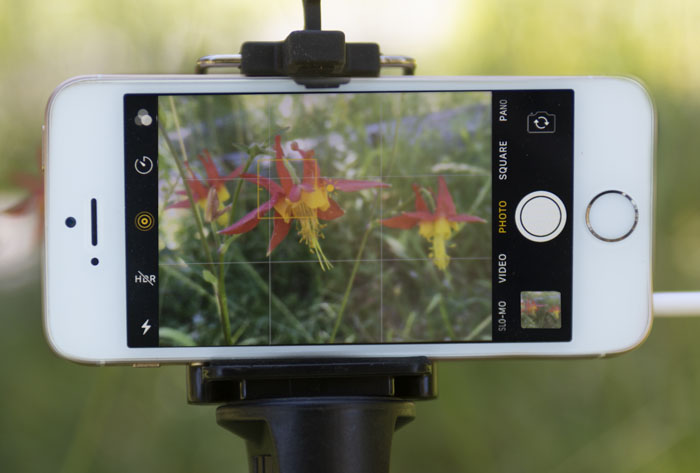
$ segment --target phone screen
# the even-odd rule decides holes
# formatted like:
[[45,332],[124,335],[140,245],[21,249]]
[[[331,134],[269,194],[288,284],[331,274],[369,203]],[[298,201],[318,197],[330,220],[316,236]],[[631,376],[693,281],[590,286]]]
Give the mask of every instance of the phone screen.
[[128,94],[124,96],[127,302],[127,339],[129,347],[500,342],[570,341],[571,335],[573,155],[573,90],[531,90],[527,91],[454,91],[182,95]]

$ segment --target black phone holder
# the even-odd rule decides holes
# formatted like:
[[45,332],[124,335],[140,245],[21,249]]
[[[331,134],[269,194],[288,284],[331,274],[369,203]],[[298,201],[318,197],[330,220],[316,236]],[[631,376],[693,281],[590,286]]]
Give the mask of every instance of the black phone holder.
[[[414,401],[432,399],[437,396],[435,368],[428,358],[412,358],[385,358],[260,360],[192,364],[187,369],[188,400],[189,404],[221,404],[216,413],[218,424],[246,440],[250,473],[388,473],[393,432],[416,417]],[[405,75],[413,75],[417,62],[406,56],[382,56],[376,43],[346,43],[343,31],[321,31],[320,0],[304,0],[305,30],[291,32],[282,42],[245,42],[239,54],[204,56],[197,61],[196,72],[202,74],[213,68],[237,68],[246,76],[288,76],[308,88],[331,88],[348,82],[351,77],[378,77],[383,66],[400,68]]]
[[432,362],[425,358],[409,358],[297,360],[259,360],[236,363],[192,364],[187,369],[188,399],[189,404],[222,404],[216,411],[217,423],[246,440],[250,473],[388,473],[393,432],[415,418],[414,401],[432,399],[437,396],[436,373]]
[[243,43],[239,54],[204,56],[197,61],[196,72],[202,74],[212,68],[237,67],[244,76],[288,76],[308,88],[325,88],[336,87],[349,81],[351,77],[378,77],[382,67],[393,67],[402,69],[405,76],[415,74],[416,62],[411,58],[403,56],[385,56],[380,53],[379,46],[375,43],[346,43],[344,32],[321,30],[321,21],[320,0],[303,0],[305,19],[305,29],[291,32],[284,41],[273,42],[253,41]]

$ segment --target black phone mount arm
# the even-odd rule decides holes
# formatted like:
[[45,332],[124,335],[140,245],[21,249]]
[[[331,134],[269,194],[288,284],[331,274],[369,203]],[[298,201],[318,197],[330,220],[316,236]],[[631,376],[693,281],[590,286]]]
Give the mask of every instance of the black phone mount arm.
[[[435,369],[430,359],[419,358],[387,358],[260,360],[192,364],[187,369],[188,402],[192,404],[223,404],[217,410],[217,423],[246,440],[250,473],[388,473],[391,443],[394,431],[415,418],[414,401],[432,399],[437,396]],[[376,43],[346,43],[343,31],[321,31],[320,0],[304,0],[305,30],[293,32],[282,42],[247,42],[242,45],[240,54],[207,56],[198,59],[196,72],[202,74],[211,68],[236,67],[246,76],[288,76],[309,88],[336,87],[354,77],[378,77],[382,67],[399,67],[407,75],[412,75],[417,67],[413,59],[401,56],[382,56]]]
[[289,76],[299,83],[311,88],[336,87],[340,84],[348,82],[351,77],[378,77],[382,67],[400,68],[406,76],[414,74],[417,64],[412,58],[401,56],[385,56],[380,53],[379,46],[375,43],[346,43],[344,32],[321,30],[320,0],[304,0],[305,26],[304,30],[291,32],[284,41],[272,42],[252,41],[243,43],[238,55],[220,55],[204,56],[198,60],[195,71],[199,73],[206,73],[210,68],[235,67],[245,76]]
[[415,418],[414,401],[432,399],[437,396],[436,373],[433,365],[427,358],[296,360],[258,360],[249,362],[197,364],[190,365],[187,372],[188,402],[192,404],[225,403],[216,410],[217,423],[246,440],[250,473],[388,473],[393,432]]

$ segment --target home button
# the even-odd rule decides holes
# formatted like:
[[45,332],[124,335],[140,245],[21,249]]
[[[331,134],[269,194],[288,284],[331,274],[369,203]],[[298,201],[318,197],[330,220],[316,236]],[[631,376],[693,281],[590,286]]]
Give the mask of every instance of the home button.
[[635,230],[639,217],[638,208],[634,200],[626,193],[616,190],[609,190],[596,195],[589,203],[586,210],[586,225],[590,232],[597,238],[606,242],[617,242],[626,238]]

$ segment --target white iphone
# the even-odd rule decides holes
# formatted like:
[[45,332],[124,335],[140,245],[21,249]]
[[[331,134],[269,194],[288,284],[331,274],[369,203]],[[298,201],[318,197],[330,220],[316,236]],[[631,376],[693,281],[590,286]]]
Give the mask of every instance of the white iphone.
[[45,329],[51,347],[63,357],[86,363],[166,363],[284,357],[384,357],[427,356],[435,359],[524,356],[598,356],[626,351],[642,342],[650,329],[654,111],[645,89],[631,79],[596,77],[402,77],[355,79],[334,89],[308,89],[287,78],[247,78],[220,76],[97,76],[72,79],[57,88],[47,107],[44,150],[46,187]]

